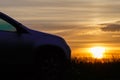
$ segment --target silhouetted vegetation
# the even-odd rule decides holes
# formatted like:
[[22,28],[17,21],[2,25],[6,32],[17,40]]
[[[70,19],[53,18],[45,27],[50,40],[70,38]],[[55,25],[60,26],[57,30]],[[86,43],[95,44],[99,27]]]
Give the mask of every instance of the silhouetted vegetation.
[[72,75],[69,77],[72,77],[68,80],[120,80],[120,60],[118,59],[112,59],[112,61],[102,62],[96,60],[96,62],[92,63],[94,62],[89,62],[81,61],[77,59],[73,59],[71,62],[71,71],[70,75]]
[[[48,70],[49,71],[50,71],[51,74],[48,75],[44,77],[44,75],[42,75],[42,79],[41,78],[41,74],[44,74],[40,72],[40,74],[33,73],[31,73],[35,75],[36,79],[34,78],[35,79],[30,78],[28,79],[28,78],[25,80],[116,80],[120,80],[120,60],[118,59],[114,60],[116,59],[113,60],[112,58],[112,61],[102,62],[96,60],[93,62],[87,62],[80,59],[72,59],[70,63],[67,64],[65,68],[61,68],[61,70],[58,70],[58,71],[62,71],[62,73],[58,73],[60,72],[56,73],[51,73],[53,71],[54,72],[52,69]],[[86,58],[83,60],[88,59],[90,58]],[[40,78],[38,79],[37,78],[38,76]],[[57,72],[57,70],[56,68],[56,72]]]

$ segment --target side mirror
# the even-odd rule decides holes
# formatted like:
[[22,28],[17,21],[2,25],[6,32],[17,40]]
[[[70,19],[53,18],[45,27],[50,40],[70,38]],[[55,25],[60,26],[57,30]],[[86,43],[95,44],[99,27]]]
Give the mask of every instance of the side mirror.
[[20,24],[16,27],[17,31],[17,34],[20,35],[24,33],[28,33],[28,31],[21,27],[24,25]]

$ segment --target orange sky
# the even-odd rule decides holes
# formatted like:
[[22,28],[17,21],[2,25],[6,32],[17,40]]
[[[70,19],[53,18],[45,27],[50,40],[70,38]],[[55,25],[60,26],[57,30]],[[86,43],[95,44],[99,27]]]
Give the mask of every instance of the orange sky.
[[55,34],[61,36],[67,41],[70,46],[72,50],[72,56],[78,57],[85,56],[85,57],[88,56],[88,49],[93,46],[103,46],[107,48],[108,48],[107,53],[108,54],[112,54],[116,55],[120,54],[120,8],[120,0],[1,0],[0,3],[0,9],[1,11],[6,13],[13,17],[19,21],[33,29],[50,33]]

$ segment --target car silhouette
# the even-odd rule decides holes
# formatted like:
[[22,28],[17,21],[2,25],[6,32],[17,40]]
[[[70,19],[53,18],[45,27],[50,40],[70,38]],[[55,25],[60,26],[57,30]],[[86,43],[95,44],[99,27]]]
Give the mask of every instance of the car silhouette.
[[[40,67],[47,67],[48,70],[49,66],[56,67],[56,63],[59,66],[63,66],[61,65],[66,64],[65,62],[69,60],[70,60],[71,54],[70,48],[69,47],[65,41],[65,40],[60,37],[46,33],[41,32],[33,30],[30,29],[25,26],[7,15],[1,12],[0,13],[0,64],[15,64],[28,65],[32,64],[36,65]],[[23,70],[30,70],[28,66],[27,68]],[[24,69],[21,67],[22,68],[17,70],[20,71]],[[6,70],[8,70],[7,68]],[[42,70],[44,70],[43,68]]]

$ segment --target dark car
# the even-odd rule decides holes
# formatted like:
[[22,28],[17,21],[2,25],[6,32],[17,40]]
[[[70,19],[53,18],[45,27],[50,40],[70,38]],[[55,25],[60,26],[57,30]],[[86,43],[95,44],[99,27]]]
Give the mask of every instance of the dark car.
[[[32,30],[28,28],[22,24],[13,19],[7,15],[1,12],[0,13],[0,63],[3,64],[29,64],[27,65],[31,64],[40,65],[40,67],[43,66],[48,68],[50,66],[59,65],[59,66],[64,64],[66,61],[70,60],[71,54],[70,49],[65,40],[60,37],[46,33],[40,32],[33,30]],[[21,70],[20,68],[19,70]]]

